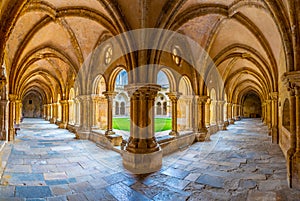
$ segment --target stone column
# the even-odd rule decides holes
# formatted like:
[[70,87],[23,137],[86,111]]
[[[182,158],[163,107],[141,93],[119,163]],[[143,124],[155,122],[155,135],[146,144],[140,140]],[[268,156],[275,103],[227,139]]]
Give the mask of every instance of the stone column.
[[168,96],[171,101],[172,115],[172,129],[170,133],[169,134],[169,135],[178,136],[179,136],[179,134],[177,128],[177,103],[179,98],[181,94],[182,93],[176,92],[171,92],[166,94],[168,95]]
[[118,94],[116,92],[110,91],[105,91],[107,92],[103,92],[103,93],[105,96],[107,100],[107,129],[105,133],[105,135],[112,135],[116,133],[113,130],[113,101],[114,97]]
[[218,120],[217,120],[218,122],[219,130],[226,130],[226,126],[224,120],[224,107],[225,101],[219,100],[218,102],[217,100],[218,110],[218,117],[217,115]]
[[265,123],[267,122],[264,120],[266,120],[265,117],[265,103],[262,103],[262,122]]
[[92,111],[91,104],[91,96],[89,95],[82,95],[77,97],[80,103],[80,114],[79,112],[80,118],[80,123],[79,127],[76,131],[76,138],[79,139],[88,139],[91,129],[91,115]]
[[154,106],[155,98],[158,92],[162,88],[158,85],[154,84],[148,84],[141,83],[137,84],[132,84],[125,86],[125,90],[127,90],[130,98],[130,119],[131,117],[130,126],[130,136],[125,150],[122,155],[123,159],[123,164],[125,168],[129,170],[135,174],[143,174],[157,171],[161,168],[162,164],[162,151],[154,136],[155,135],[154,124]]
[[92,128],[96,129],[99,128],[98,125],[97,118],[99,114],[98,106],[99,96],[95,94],[93,94],[92,97],[92,106],[93,110],[92,115]]
[[266,107],[267,107],[266,111],[267,115],[266,113],[267,125],[270,130],[272,128],[271,119],[272,116],[271,111],[272,113],[271,108],[271,100],[266,100]]
[[229,124],[234,124],[234,120],[232,114],[232,103],[227,103],[227,107],[228,119]]
[[60,100],[61,108],[62,109],[61,113],[62,117],[61,118],[61,122],[59,124],[59,128],[66,129],[64,128],[68,128],[67,127],[69,116],[69,111],[68,100]]
[[206,103],[205,104],[205,112],[206,110],[205,117],[205,123],[206,127],[209,127],[210,125],[210,111],[209,113],[210,109],[211,100],[212,99],[208,98]]
[[21,106],[22,102],[21,100],[16,100],[15,105],[15,122],[16,124],[20,124],[21,122],[21,110],[22,104]]
[[15,130],[14,126],[15,122],[15,111],[16,105],[17,95],[11,94],[9,94],[9,126],[8,141],[13,141],[15,138]]
[[292,187],[292,177],[294,169],[293,168],[293,159],[292,161],[293,156],[296,151],[296,112],[295,107],[296,109],[296,103],[295,92],[294,88],[289,88],[290,94],[290,147],[288,151],[287,152],[287,166],[288,182],[290,187]]
[[300,81],[297,86],[295,88],[295,131],[296,144],[294,156],[293,154],[292,158],[292,174],[291,187],[298,189],[300,189]]
[[207,101],[210,98],[207,96],[196,96],[196,102],[197,106],[196,111],[197,115],[196,117],[197,121],[195,126],[196,126],[197,129],[196,134],[196,141],[201,142],[207,140],[209,140],[209,136],[207,136],[208,131],[205,124],[206,124],[205,113],[206,115],[206,109],[205,109]]
[[8,127],[7,123],[8,118],[7,114],[8,110],[7,109],[9,101],[7,100],[1,100],[0,103],[1,104],[0,108],[0,112],[1,116],[0,114],[1,126],[1,133],[0,140],[8,140]]
[[80,127],[80,102],[78,98],[75,98],[75,115],[74,113],[75,121],[75,125],[76,127]]
[[272,128],[271,132],[272,138],[272,142],[278,144],[279,142],[278,124],[278,92],[272,92],[274,93],[270,93],[271,100],[272,114]]
[[57,120],[57,104],[56,103],[52,103],[51,106],[52,112],[52,116],[50,120],[50,123],[55,124]]

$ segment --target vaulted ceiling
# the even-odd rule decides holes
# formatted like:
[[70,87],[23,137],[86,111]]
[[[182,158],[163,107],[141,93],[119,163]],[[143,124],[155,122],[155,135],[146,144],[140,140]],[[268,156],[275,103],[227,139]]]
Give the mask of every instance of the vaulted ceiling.
[[117,35],[130,30],[142,28],[162,28],[182,33],[191,38],[205,49],[214,62],[222,77],[227,95],[227,99],[233,101],[250,91],[258,94],[262,99],[267,99],[270,92],[278,90],[278,82],[280,75],[290,68],[292,43],[290,30],[289,0],[283,0],[274,2],[259,0],[155,0],[148,1],[136,0],[106,0],[102,1],[98,0],[2,0],[0,7],[1,27],[0,47],[1,61],[5,62],[7,74],[9,78],[9,93],[18,94],[21,98],[34,91],[48,101],[59,94],[66,95],[74,83],[76,75],[84,62],[95,48],[104,38]]

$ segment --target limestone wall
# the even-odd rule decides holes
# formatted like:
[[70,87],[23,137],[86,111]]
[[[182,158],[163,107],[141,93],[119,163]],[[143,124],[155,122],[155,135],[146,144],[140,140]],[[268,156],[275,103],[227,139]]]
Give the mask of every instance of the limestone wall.
[[23,101],[22,116],[26,118],[41,118],[43,113],[42,105],[42,101],[41,100],[38,96],[32,94],[27,96],[23,99]]

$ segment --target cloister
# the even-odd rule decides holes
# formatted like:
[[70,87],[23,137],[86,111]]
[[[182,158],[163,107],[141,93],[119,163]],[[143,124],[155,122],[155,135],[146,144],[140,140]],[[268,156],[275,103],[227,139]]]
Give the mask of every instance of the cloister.
[[[300,0],[169,0],[36,0],[1,0],[0,5],[0,62],[2,66],[0,82],[0,137],[2,149],[18,141],[18,129],[22,128],[23,120],[30,118],[43,119],[73,133],[76,140],[92,142],[108,153],[115,152],[121,157],[123,168],[135,175],[155,173],[164,169],[163,159],[199,143],[209,143],[213,136],[226,131],[229,126],[234,126],[238,121],[253,118],[255,124],[258,118],[267,129],[266,133],[271,143],[280,148],[285,160],[287,186],[296,190],[300,188],[300,17],[297,10],[300,6]],[[156,132],[155,122],[156,118],[171,119],[170,129]],[[118,118],[128,118],[129,131],[124,131],[116,129],[113,121]]]

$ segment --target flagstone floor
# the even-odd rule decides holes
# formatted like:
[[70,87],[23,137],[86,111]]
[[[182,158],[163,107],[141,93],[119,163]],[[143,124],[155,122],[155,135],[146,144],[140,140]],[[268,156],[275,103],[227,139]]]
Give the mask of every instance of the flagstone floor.
[[89,141],[75,140],[73,134],[41,119],[25,119],[22,125],[15,142],[7,144],[0,153],[0,165],[3,169],[0,188],[0,200],[55,201],[115,200],[127,201],[146,200],[233,200],[239,201],[246,200],[300,200],[300,191],[287,188],[285,159],[278,145],[271,144],[271,140],[267,133],[267,129],[259,119],[246,119],[238,122],[234,125],[229,126],[227,131],[222,131],[212,135],[209,142],[196,143],[185,150],[164,157],[162,169],[156,173],[136,176],[123,169],[121,157],[118,153],[98,147],[94,143]]

